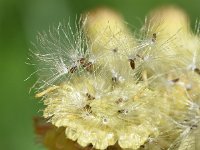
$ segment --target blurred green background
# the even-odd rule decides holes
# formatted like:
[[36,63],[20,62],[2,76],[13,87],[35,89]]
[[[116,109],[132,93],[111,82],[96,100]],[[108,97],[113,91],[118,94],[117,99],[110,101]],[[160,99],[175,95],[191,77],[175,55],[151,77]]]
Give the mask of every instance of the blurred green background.
[[200,0],[159,0],[116,0],[4,0],[0,0],[0,115],[1,113],[0,122],[0,150],[40,150],[45,149],[40,145],[39,145],[34,134],[32,117],[39,114],[39,110],[42,106],[38,101],[33,99],[33,93],[29,93],[29,89],[36,79],[34,77],[24,83],[24,81],[34,70],[29,66],[25,64],[26,59],[28,56],[28,50],[31,46],[30,42],[35,41],[35,37],[38,31],[48,30],[49,26],[56,24],[64,19],[73,18],[80,13],[95,7],[102,6],[110,7],[116,10],[124,16],[126,21],[133,26],[139,27],[141,24],[140,20],[143,20],[146,14],[151,10],[159,5],[174,4],[184,9],[189,15],[193,26],[194,26],[195,21],[200,15]]

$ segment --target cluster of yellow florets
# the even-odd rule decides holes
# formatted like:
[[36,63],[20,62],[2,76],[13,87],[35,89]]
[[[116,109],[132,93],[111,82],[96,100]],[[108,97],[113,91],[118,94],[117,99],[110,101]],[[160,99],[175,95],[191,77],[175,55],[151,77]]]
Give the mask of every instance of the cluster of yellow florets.
[[[106,149],[111,146],[116,145],[111,149],[131,149],[135,150],[139,149],[154,150],[166,149],[173,150],[182,150],[191,149],[198,146],[197,140],[200,132],[199,126],[200,122],[200,41],[198,34],[193,34],[190,30],[187,16],[179,9],[172,7],[158,9],[151,13],[145,22],[139,33],[139,37],[134,37],[123,22],[122,18],[112,11],[105,9],[100,9],[90,12],[82,21],[82,25],[77,27],[78,31],[74,33],[70,27],[67,31],[61,24],[49,34],[43,34],[39,36],[39,47],[43,52],[34,52],[36,59],[41,63],[43,67],[38,69],[41,78],[37,81],[44,84],[39,89],[47,88],[35,96],[37,97],[43,97],[46,108],[44,110],[44,118],[48,119],[50,123],[64,132],[67,139],[75,141],[83,147],[90,145],[96,149]],[[66,144],[60,149],[69,149]]]

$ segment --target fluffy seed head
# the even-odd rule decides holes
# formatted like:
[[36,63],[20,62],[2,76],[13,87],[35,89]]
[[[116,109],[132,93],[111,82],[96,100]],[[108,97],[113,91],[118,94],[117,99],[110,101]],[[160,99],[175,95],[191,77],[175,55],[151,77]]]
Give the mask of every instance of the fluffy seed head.
[[[67,29],[61,24],[48,34],[43,34],[39,39],[39,52],[33,52],[36,58],[43,66],[37,70],[41,73],[40,80],[43,84],[39,89],[48,88],[35,96],[44,98],[44,117],[48,119],[54,126],[64,128],[66,137],[85,147],[90,144],[97,149],[105,149],[112,145],[118,144],[122,149],[175,149],[179,150],[186,147],[182,141],[188,141],[199,132],[198,127],[200,123],[200,95],[198,91],[200,88],[200,68],[198,59],[200,52],[199,37],[189,32],[188,31],[188,22],[184,14],[178,9],[170,7],[156,11],[153,16],[146,23],[141,30],[139,40],[135,39],[124,24],[122,19],[118,15],[111,11],[106,9],[100,9],[90,12],[84,20],[81,25],[77,27],[77,32],[72,32],[70,25]],[[178,41],[175,37],[181,37],[178,30],[181,26],[180,32],[184,33],[189,40]],[[187,42],[191,45],[194,37],[197,41],[194,46],[187,46]]]

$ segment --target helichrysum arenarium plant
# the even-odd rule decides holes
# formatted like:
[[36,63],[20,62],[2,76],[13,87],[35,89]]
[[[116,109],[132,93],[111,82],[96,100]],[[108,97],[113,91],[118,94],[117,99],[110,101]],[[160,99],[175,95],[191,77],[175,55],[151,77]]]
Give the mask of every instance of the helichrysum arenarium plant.
[[45,125],[37,125],[36,130],[38,134],[43,135],[43,142],[50,149],[64,149],[68,150],[79,149],[118,149],[173,150],[200,149],[199,143],[200,139],[200,62],[200,53],[199,22],[196,23],[195,32],[190,31],[188,16],[180,9],[173,7],[164,7],[153,11],[145,20],[145,23],[139,31],[134,34],[132,34],[123,20],[118,14],[108,9],[100,8],[90,12],[81,19],[79,23],[75,26],[75,31],[68,25],[60,24],[56,27],[51,28],[49,32],[42,33],[38,35],[38,43],[32,53],[33,56],[38,63],[38,68],[39,78],[36,84],[38,92],[35,97],[41,98],[45,105],[43,117],[47,119],[49,123],[45,128],[39,128]]

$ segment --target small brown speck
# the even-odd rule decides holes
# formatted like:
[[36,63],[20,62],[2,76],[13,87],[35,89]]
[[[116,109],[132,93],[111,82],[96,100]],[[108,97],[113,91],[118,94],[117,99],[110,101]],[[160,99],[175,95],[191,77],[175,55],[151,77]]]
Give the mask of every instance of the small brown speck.
[[195,68],[194,71],[196,73],[199,75],[200,75],[200,69],[199,68]]
[[144,149],[145,147],[145,145],[141,145],[140,148]]
[[103,123],[106,123],[104,124],[108,123],[108,119],[107,118],[103,118]]
[[80,58],[78,61],[79,63],[83,65],[85,63],[86,59],[84,58]]
[[153,33],[152,38],[152,42],[155,42],[157,38],[157,37],[156,33]]
[[117,82],[117,78],[116,77],[112,77],[112,80],[114,83]]
[[135,69],[135,61],[133,59],[129,59],[130,65],[133,70]]
[[123,113],[124,110],[118,110],[118,113]]
[[191,126],[190,129],[193,130],[191,129],[196,129],[198,126],[195,124]]
[[116,49],[115,47],[113,50],[114,53],[117,53],[118,51],[117,47]]
[[77,69],[77,66],[73,66],[75,67],[70,68],[70,73],[74,73]]
[[86,95],[89,101],[90,100],[94,100],[95,98],[95,97],[88,93],[86,93]]
[[119,112],[117,113],[128,114],[128,110],[122,109],[117,111]]
[[119,104],[123,102],[123,100],[124,99],[120,98],[116,100],[116,104]]
[[179,78],[176,78],[170,81],[174,82],[172,83],[175,83],[179,81]]
[[88,62],[84,64],[83,63],[83,67],[88,71],[91,72],[92,70],[92,66],[93,66],[92,62]]
[[88,104],[84,106],[83,109],[87,110],[89,113],[92,113],[91,106]]

